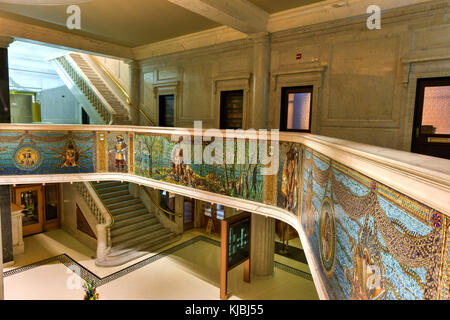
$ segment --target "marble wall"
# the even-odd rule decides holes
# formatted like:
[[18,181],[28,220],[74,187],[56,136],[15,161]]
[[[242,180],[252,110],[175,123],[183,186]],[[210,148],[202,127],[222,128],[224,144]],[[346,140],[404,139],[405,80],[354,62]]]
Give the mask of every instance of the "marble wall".
[[[366,26],[367,15],[273,33],[271,47],[271,59],[270,110],[269,119],[271,128],[278,128],[280,120],[281,88],[285,86],[299,86],[314,85],[312,120],[312,133],[401,150],[409,151],[412,139],[416,78],[450,76],[450,57],[446,53],[450,48],[450,23],[447,18],[448,8],[442,5],[420,5],[394,9],[382,14],[382,26],[380,30],[368,30]],[[175,127],[192,127],[193,120],[202,120],[204,127],[218,127],[219,102],[216,98],[222,87],[245,90],[251,98],[253,65],[252,60],[252,43],[247,39],[141,60],[141,102],[157,120],[157,94],[177,94]],[[251,114],[251,102],[249,97],[244,104],[246,119],[256,116]],[[302,54],[301,60],[296,59],[298,52]],[[244,124],[244,128],[248,128],[248,119]]]

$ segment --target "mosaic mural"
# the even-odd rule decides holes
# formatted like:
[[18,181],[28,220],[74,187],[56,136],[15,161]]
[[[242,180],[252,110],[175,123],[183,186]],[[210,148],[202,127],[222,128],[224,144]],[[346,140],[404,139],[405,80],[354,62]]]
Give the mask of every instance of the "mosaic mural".
[[277,206],[287,210],[297,215],[298,211],[301,173],[300,169],[301,157],[301,147],[299,144],[295,143],[280,142],[279,154],[280,154],[278,175],[277,178]]
[[[369,299],[373,300],[392,299],[449,299],[450,230],[448,217],[376,181],[300,144],[280,142],[279,170],[277,175],[268,180],[267,189],[276,188],[276,205],[297,216],[314,253],[314,257],[331,299]],[[218,163],[193,164],[193,155],[207,154],[214,142],[204,142],[199,150],[191,145],[192,160],[187,155],[188,148],[182,148],[167,135],[140,134],[112,132],[107,133],[60,131],[56,132],[4,132],[0,133],[0,175],[66,174],[95,172],[97,160],[101,172],[132,172],[140,176],[252,201],[263,202],[263,178],[260,165],[249,151],[256,146],[252,140],[241,145],[244,156],[242,161],[230,156],[238,151],[238,143],[224,141],[222,154],[214,154],[217,159],[224,159]],[[256,154],[265,146],[257,145]]]
[[53,174],[88,173],[95,171],[95,165],[93,160],[95,157],[96,144],[95,133],[51,132],[0,132],[0,174],[5,175]]
[[128,172],[129,157],[128,154],[128,135],[123,133],[109,133],[107,137],[108,155],[108,167],[110,172]]
[[448,299],[448,222],[446,216],[320,154],[306,148],[303,154],[303,194],[301,223],[314,251],[315,258],[321,267],[327,290],[331,299],[365,299],[369,300],[398,299]]
[[[262,202],[263,186],[263,177],[260,172],[261,169],[259,164],[253,164],[246,151],[246,155],[245,163],[241,164],[237,164],[237,158],[234,163],[228,164],[224,161],[220,164],[215,163],[211,164],[204,163],[200,164],[195,164],[192,157],[191,161],[185,161],[185,155],[183,155],[183,148],[179,147],[176,142],[171,141],[169,136],[142,135],[136,134],[135,139],[135,173],[142,176],[177,184],[180,184],[198,189],[241,198]],[[224,141],[223,154],[223,158],[226,159],[226,144]],[[208,147],[209,143],[204,143],[203,148],[203,152]],[[248,142],[245,149],[248,151]],[[174,163],[172,160],[172,154],[174,158]]]

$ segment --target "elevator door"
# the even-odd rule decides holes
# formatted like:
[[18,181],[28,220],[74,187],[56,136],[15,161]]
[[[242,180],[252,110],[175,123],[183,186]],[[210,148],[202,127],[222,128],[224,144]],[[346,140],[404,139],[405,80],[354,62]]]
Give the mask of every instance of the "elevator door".
[[417,86],[414,127],[411,151],[417,153],[448,159],[450,159],[450,77],[444,78],[419,79]]

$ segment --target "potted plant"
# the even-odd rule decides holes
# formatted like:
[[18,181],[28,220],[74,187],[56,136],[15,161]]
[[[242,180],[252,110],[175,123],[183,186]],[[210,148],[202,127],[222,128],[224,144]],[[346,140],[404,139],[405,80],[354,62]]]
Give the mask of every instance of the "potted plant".
[[86,279],[86,283],[83,286],[83,287],[85,291],[84,300],[97,300],[99,299],[99,295],[96,291],[97,289],[96,285],[95,280],[90,281],[87,277]]

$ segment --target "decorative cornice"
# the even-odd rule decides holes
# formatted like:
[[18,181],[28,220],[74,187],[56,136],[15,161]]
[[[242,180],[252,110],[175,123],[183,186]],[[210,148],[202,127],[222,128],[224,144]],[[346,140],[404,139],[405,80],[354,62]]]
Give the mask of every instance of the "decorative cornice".
[[383,12],[393,9],[413,5],[419,5],[423,3],[431,2],[431,0],[379,0],[375,3],[371,0],[328,0],[308,5],[299,7],[271,15],[268,24],[268,31],[272,33],[301,27],[305,27],[354,17],[363,16],[368,17],[367,10],[368,7],[375,4],[381,8]]
[[186,51],[199,48],[212,46],[237,40],[246,39],[247,35],[227,27],[219,27],[217,28],[211,29],[163,41],[146,45],[133,48],[133,52],[136,59],[139,60]]
[[[369,15],[365,11],[374,2],[370,0],[328,0],[270,15],[268,26],[268,31],[248,36],[228,27],[220,27],[138,47],[132,49],[136,59],[140,60],[190,51],[196,49],[211,47],[241,40],[259,41],[271,36],[272,41],[284,41],[315,32],[336,32],[336,28],[351,27],[365,21]],[[449,6],[449,0],[438,1],[424,0],[379,0],[377,4],[383,11],[383,23],[395,22],[406,15],[413,14],[429,15],[431,10],[438,10]]]

